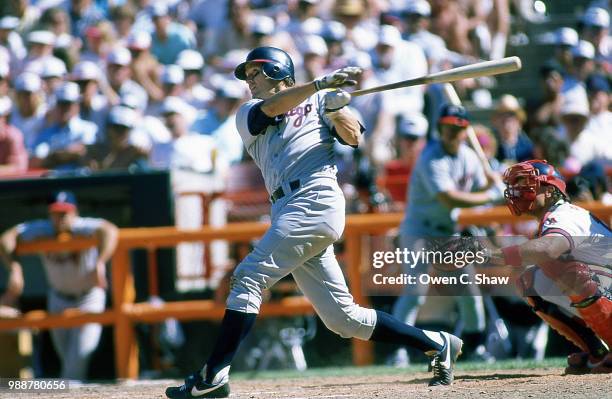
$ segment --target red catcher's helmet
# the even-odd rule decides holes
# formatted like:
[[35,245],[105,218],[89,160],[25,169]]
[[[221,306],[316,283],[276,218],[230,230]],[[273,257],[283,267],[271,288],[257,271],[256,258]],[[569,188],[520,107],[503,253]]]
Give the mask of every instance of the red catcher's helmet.
[[540,184],[551,185],[557,188],[567,197],[565,181],[558,171],[544,160],[530,160],[513,165],[506,170],[503,177],[506,188],[504,195],[508,206],[513,215],[518,216],[533,209],[534,204]]

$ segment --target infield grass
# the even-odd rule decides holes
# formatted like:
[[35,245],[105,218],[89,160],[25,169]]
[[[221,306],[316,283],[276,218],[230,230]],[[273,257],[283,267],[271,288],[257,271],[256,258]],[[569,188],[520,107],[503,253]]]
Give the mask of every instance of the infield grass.
[[[231,374],[233,379],[283,379],[317,377],[339,377],[362,376],[389,375],[403,375],[413,372],[425,372],[427,368],[426,364],[411,365],[407,368],[398,368],[387,366],[343,367],[335,367],[313,368],[305,371],[289,370],[279,370],[244,372],[239,372]],[[458,362],[455,370],[462,371],[510,370],[525,370],[534,369],[557,368],[566,366],[566,358],[549,358],[542,361],[536,361],[531,359],[523,360],[514,359],[510,360],[500,360],[490,364],[482,362]]]

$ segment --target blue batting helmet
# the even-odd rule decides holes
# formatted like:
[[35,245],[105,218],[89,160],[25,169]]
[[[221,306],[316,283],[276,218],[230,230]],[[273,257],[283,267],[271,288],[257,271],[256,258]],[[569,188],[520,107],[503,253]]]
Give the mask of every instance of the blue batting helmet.
[[241,80],[246,80],[246,72],[245,74],[246,65],[251,62],[255,62],[262,63],[262,71],[265,76],[271,79],[280,81],[289,78],[295,80],[294,73],[294,66],[289,54],[282,50],[274,47],[258,47],[251,51],[247,56],[246,61],[238,65],[235,69],[234,73],[235,77]]

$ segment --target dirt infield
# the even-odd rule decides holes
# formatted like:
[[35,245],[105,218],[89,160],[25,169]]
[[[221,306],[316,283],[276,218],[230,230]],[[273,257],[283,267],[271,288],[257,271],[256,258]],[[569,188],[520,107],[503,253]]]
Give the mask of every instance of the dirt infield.
[[[342,398],[369,398],[384,399],[417,398],[421,399],[434,398],[505,398],[532,398],[555,399],[576,397],[601,399],[612,397],[612,389],[608,375],[563,376],[562,369],[551,368],[547,369],[523,370],[457,371],[455,384],[451,387],[431,388],[426,386],[430,375],[426,373],[415,373],[367,376],[317,377],[282,379],[244,380],[232,381],[232,398],[241,399],[251,399],[262,398],[271,399]],[[88,385],[72,389],[66,393],[30,395],[26,397],[65,398],[165,398],[164,390],[167,385],[178,383],[173,380],[162,380],[144,381],[140,380],[116,384],[108,384]]]

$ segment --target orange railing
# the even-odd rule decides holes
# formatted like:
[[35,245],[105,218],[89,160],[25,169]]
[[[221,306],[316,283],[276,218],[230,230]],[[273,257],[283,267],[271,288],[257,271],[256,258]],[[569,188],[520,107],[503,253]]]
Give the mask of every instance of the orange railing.
[[[85,313],[72,309],[59,314],[49,314],[40,310],[28,312],[20,318],[0,320],[0,330],[23,328],[45,329],[77,326],[93,322],[114,326],[115,363],[117,376],[121,378],[138,378],[138,351],[134,329],[135,323],[157,323],[171,317],[182,320],[209,319],[219,320],[223,317],[224,305],[213,300],[197,300],[170,302],[159,305],[135,302],[134,278],[131,270],[130,251],[134,249],[146,249],[149,253],[163,247],[173,247],[182,242],[209,242],[215,238],[234,242],[244,242],[261,236],[269,226],[265,223],[254,222],[229,224],[222,227],[204,227],[198,230],[180,231],[173,227],[135,228],[121,229],[118,247],[112,259],[111,277],[112,285],[112,307],[100,314]],[[356,302],[368,307],[368,299],[363,293],[360,282],[362,273],[369,268],[369,260],[364,258],[362,237],[382,233],[398,227],[403,215],[399,213],[380,214],[348,215],[344,236],[346,269],[349,286]],[[96,245],[95,239],[46,240],[19,244],[17,250],[18,254],[74,250],[81,250]],[[504,206],[477,210],[464,210],[459,217],[460,224],[476,224],[485,225],[494,222],[513,223],[524,218],[513,218]],[[312,307],[304,297],[290,297],[282,300],[263,304],[260,316],[285,316],[312,313]],[[353,361],[357,366],[373,363],[372,342],[354,339],[353,344]],[[612,206],[606,206],[599,203],[592,203],[583,205],[603,220],[609,220],[612,215]]]

